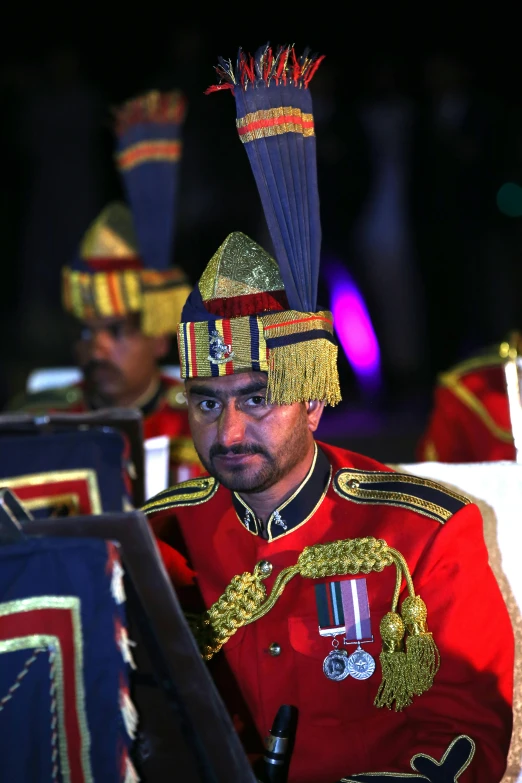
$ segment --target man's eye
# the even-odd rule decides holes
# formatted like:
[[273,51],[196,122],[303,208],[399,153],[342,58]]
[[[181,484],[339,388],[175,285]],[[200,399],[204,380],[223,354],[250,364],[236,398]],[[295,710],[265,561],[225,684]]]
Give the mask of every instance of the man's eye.
[[126,332],[126,325],[123,323],[115,323],[108,326],[107,330],[113,339],[118,340],[122,338]]
[[214,400],[205,400],[201,402],[199,406],[201,410],[206,411],[210,411],[214,410],[217,406],[217,402]]
[[254,395],[256,396],[251,397],[248,402],[254,406],[256,407],[258,406],[262,406],[266,404],[266,398],[262,396],[258,395]]

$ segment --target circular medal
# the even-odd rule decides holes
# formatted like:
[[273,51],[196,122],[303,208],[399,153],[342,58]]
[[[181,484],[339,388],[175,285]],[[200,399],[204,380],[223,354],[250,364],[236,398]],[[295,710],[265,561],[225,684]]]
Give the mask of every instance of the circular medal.
[[363,680],[371,677],[375,670],[376,666],[374,659],[370,654],[361,648],[358,648],[350,655],[347,661],[347,665],[348,673],[357,680]]
[[340,681],[349,676],[348,656],[347,651],[335,649],[328,654],[323,663],[323,671],[327,678],[334,681]]

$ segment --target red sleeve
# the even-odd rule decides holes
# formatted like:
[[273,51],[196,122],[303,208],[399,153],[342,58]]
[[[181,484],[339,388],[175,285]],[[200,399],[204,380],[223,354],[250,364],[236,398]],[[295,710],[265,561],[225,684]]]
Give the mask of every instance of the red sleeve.
[[473,449],[467,433],[467,422],[470,414],[462,404],[448,388],[438,387],[435,392],[434,399],[434,405],[425,431],[417,447],[416,455],[417,461],[434,461],[454,463],[460,463],[476,461],[477,457],[473,455]]
[[505,770],[511,735],[514,662],[514,635],[508,611],[493,573],[488,563],[488,554],[483,535],[483,522],[478,506],[469,503],[443,526],[412,575],[416,593],[425,601],[428,612],[428,625],[440,651],[441,663],[433,687],[405,709],[411,732],[408,740],[411,744],[405,755],[409,759],[416,753],[428,754],[439,760],[457,735],[468,735],[476,745],[475,755],[468,769],[458,778],[461,783],[494,783],[500,781]]

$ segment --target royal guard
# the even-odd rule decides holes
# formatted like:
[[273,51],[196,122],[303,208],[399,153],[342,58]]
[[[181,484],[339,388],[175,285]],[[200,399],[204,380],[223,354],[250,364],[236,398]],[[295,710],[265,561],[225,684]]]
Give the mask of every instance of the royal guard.
[[[252,56],[240,49],[236,63],[220,59],[218,90],[231,90],[235,99],[238,131],[257,183],[276,258],[239,231],[227,236],[186,301],[177,335],[193,440],[208,475],[174,486],[149,501],[144,507],[194,634],[255,766],[266,736],[265,767],[289,766],[288,783],[410,780],[437,783],[498,783],[504,773],[511,734],[514,643],[510,618],[488,561],[480,511],[474,503],[432,481],[397,472],[365,456],[314,440],[324,407],[340,401],[336,340],[331,313],[317,303],[321,234],[313,110],[309,84],[322,58],[307,51],[300,56],[291,45],[274,49],[266,44]],[[296,711],[293,728],[282,718]]]
[[[464,361],[439,376],[435,390],[433,407],[426,428],[417,447],[417,457],[419,461],[434,461],[452,463],[466,463],[496,461],[513,461],[518,457],[515,444],[517,425],[521,418],[521,402],[519,372],[519,355],[521,340],[519,333],[512,333],[508,339],[477,356]],[[519,433],[518,446],[522,445]]]
[[153,91],[127,102],[116,110],[114,124],[117,142],[116,161],[127,197],[127,204],[117,202],[109,204],[89,228],[81,241],[78,256],[63,272],[63,302],[65,309],[77,319],[80,327],[75,352],[84,379],[76,385],[27,396],[11,405],[11,409],[30,411],[60,411],[79,412],[109,407],[130,407],[142,409],[144,418],[144,438],[169,435],[171,447],[171,481],[178,481],[198,474],[202,471],[189,433],[186,402],[181,381],[161,373],[161,364],[169,353],[171,341],[176,332],[182,306],[191,289],[186,275],[180,267],[172,265],[182,145],[182,130],[186,113],[186,100],[179,91],[164,93]]

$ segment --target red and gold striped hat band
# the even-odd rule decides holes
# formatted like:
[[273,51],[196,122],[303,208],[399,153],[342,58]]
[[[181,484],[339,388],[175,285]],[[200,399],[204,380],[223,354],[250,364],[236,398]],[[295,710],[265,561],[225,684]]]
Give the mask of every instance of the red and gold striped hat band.
[[250,113],[236,120],[236,124],[241,141],[245,143],[272,136],[278,136],[288,133],[295,133],[307,138],[315,135],[314,122],[312,114],[302,112],[300,108],[284,107],[278,107],[270,109],[263,109]]

